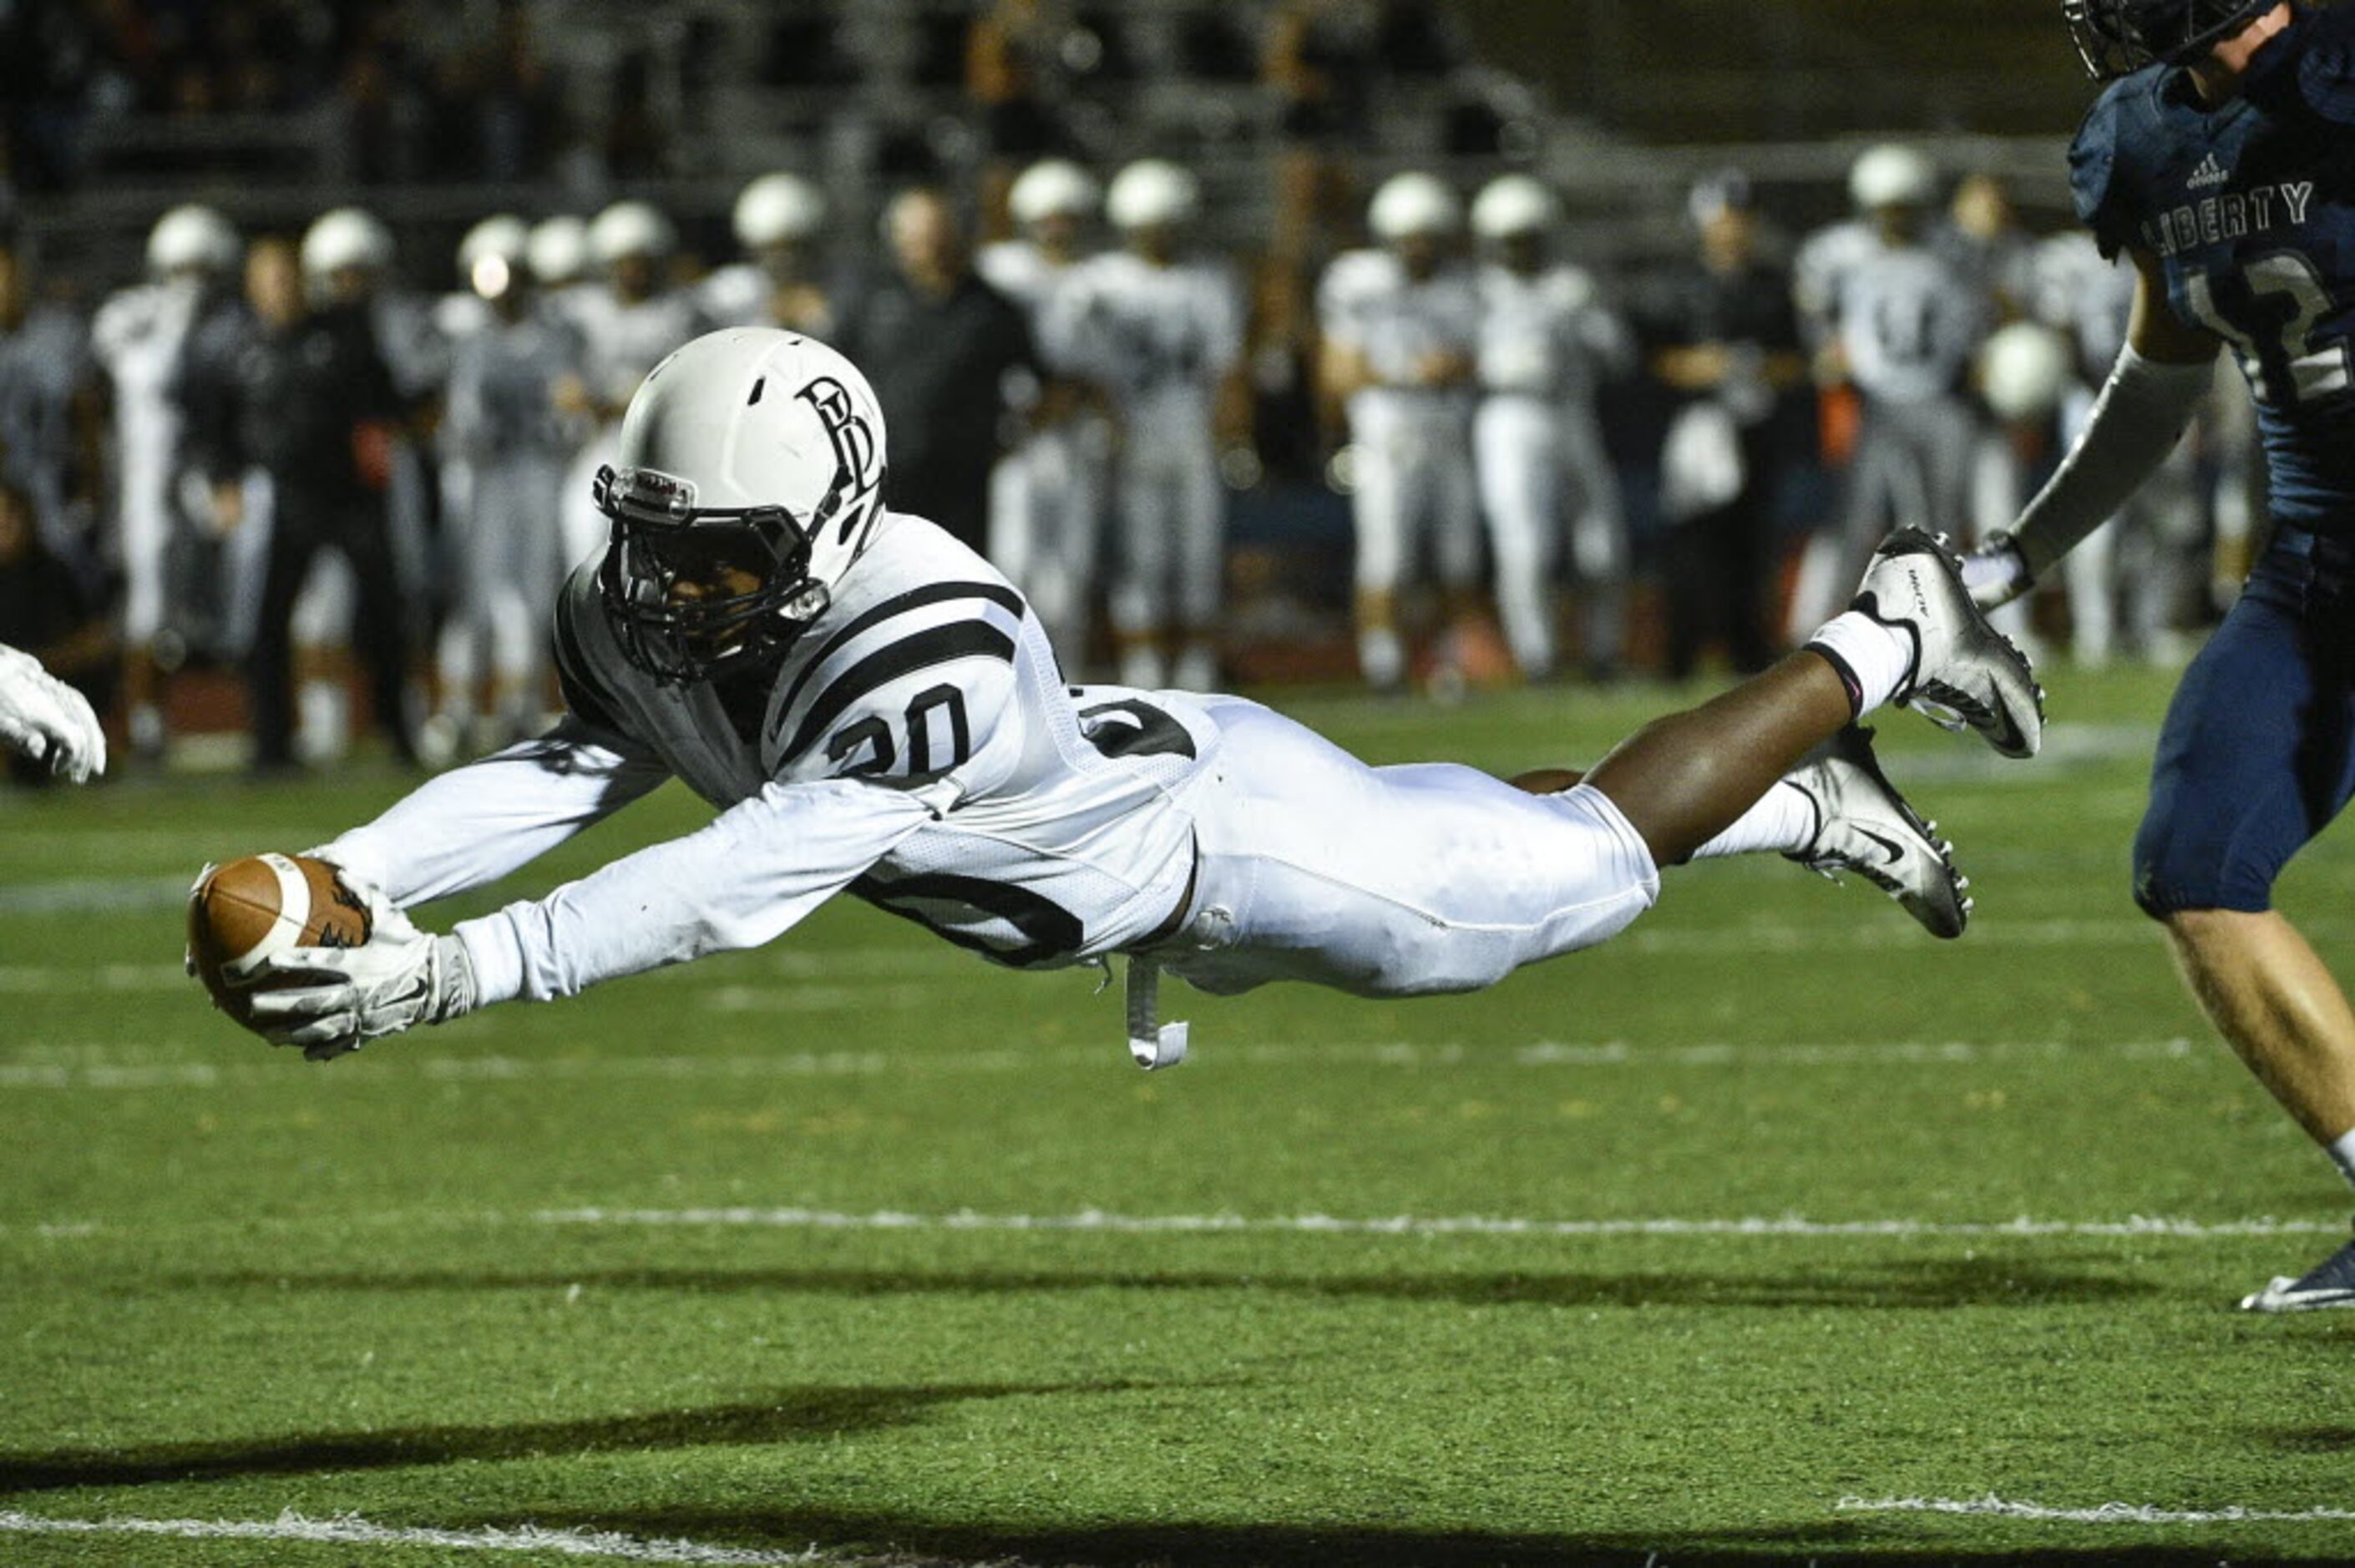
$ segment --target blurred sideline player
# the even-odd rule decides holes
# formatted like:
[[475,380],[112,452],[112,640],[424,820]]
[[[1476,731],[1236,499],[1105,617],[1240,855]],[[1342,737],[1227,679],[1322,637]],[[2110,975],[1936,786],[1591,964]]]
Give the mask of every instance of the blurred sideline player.
[[1046,341],[1061,344],[1074,371],[1105,390],[1119,427],[1114,539],[1117,559],[1109,599],[1122,683],[1149,689],[1167,683],[1174,642],[1176,683],[1199,690],[1216,683],[1225,558],[1225,497],[1219,464],[1222,440],[1235,427],[1244,324],[1240,281],[1225,264],[1186,255],[1187,234],[1200,214],[1199,184],[1190,172],[1161,160],[1142,160],[1124,167],[1109,187],[1105,208],[1124,246],[1078,266],[1050,308]]
[[584,380],[600,424],[579,453],[566,480],[562,540],[567,567],[595,555],[605,538],[606,524],[588,498],[596,471],[609,461],[623,411],[647,372],[662,358],[704,329],[703,316],[693,291],[671,286],[666,272],[678,240],[670,218],[645,201],[623,200],[604,207],[588,228],[589,260],[601,277],[568,294],[561,302],[583,336],[587,370]]
[[161,677],[172,651],[160,645],[167,625],[166,554],[173,536],[183,419],[175,394],[184,350],[201,316],[229,296],[244,246],[226,218],[209,207],[189,205],[167,211],[149,233],[145,256],[149,280],[115,293],[101,306],[92,323],[91,347],[111,380],[113,407],[116,502],[112,544],[123,573],[122,629],[124,649],[124,689],[131,747],[139,758],[160,758],[166,740]]
[[1633,365],[1633,344],[1622,321],[1603,303],[1593,278],[1581,268],[1550,260],[1548,244],[1561,217],[1560,204],[1546,186],[1525,175],[1507,175],[1483,188],[1472,208],[1472,229],[1490,252],[1478,275],[1482,309],[1478,366],[1482,397],[1473,430],[1480,491],[1494,556],[1497,598],[1508,643],[1525,677],[1550,676],[1556,661],[1553,580],[1566,516],[1574,572],[1582,589],[1585,662],[1591,675],[1615,674],[1624,652],[1630,553],[1616,478],[1603,441],[1594,407],[1602,382]]
[[482,727],[503,745],[538,721],[545,682],[544,623],[565,573],[559,532],[564,477],[588,410],[578,332],[540,298],[527,269],[528,230],[520,218],[500,215],[470,229],[458,252],[459,270],[488,313],[485,323],[454,344],[442,434],[451,461],[464,469],[463,505],[446,519],[453,593],[438,645],[440,705],[421,743],[430,761],[447,761],[474,727],[485,651],[491,675]]
[[[1529,963],[1608,940],[1656,901],[1661,868],[1690,858],[1770,852],[1870,874],[1936,934],[1959,935],[1967,910],[1946,853],[1877,770],[1857,718],[1904,694],[1966,709],[2001,748],[2032,755],[2041,721],[2027,662],[1974,609],[1954,558],[1914,532],[1879,552],[1857,603],[1797,655],[1697,710],[1655,722],[1582,778],[1561,770],[1508,783],[1460,766],[1370,768],[1267,707],[1229,696],[1070,686],[1022,598],[979,556],[929,522],[885,508],[890,441],[867,378],[825,344],[779,332],[739,329],[701,338],[655,369],[634,401],[598,497],[615,524],[606,555],[575,571],[557,610],[555,643],[571,714],[553,733],[438,779],[323,851],[373,914],[371,937],[357,949],[296,948],[271,959],[251,1005],[257,1030],[324,1060],[378,1037],[511,999],[549,999],[674,961],[767,943],[845,891],[1007,967],[1045,969],[1128,956],[1128,1045],[1142,1066],[1182,1059],[1187,1029],[1158,1020],[1159,972],[1220,994],[1289,979],[1379,998],[1479,990]],[[701,831],[641,850],[551,894],[429,937],[401,911],[503,876],[677,775],[718,813]]]
[[1963,390],[1973,355],[1990,324],[1987,299],[1934,243],[1936,172],[1925,156],[1909,146],[1885,145],[1867,151],[1851,168],[1850,195],[1859,217],[1811,238],[1794,266],[1801,313],[1815,323],[1829,373],[1852,384],[1860,401],[1860,421],[1837,530],[1818,533],[1806,546],[1790,619],[1793,640],[1828,612],[1879,539],[1892,526],[1913,522],[1959,538],[1966,533],[1968,490],[1980,425]]
[[1463,215],[1456,195],[1431,174],[1410,172],[1394,175],[1378,189],[1369,208],[1369,226],[1379,247],[1345,252],[1329,264],[1318,290],[1318,313],[1324,334],[1319,379],[1325,396],[1345,407],[1352,462],[1350,484],[1356,529],[1355,607],[1361,673],[1379,691],[1402,688],[1409,670],[1398,622],[1398,597],[1424,539],[1430,539],[1449,620],[1464,611],[1476,594],[1480,567],[1479,518],[1469,429],[1480,328],[1479,298],[1472,274],[1455,257]]
[[1052,340],[1052,307],[1086,257],[1085,230],[1101,203],[1097,182],[1076,164],[1060,158],[1034,163],[1014,180],[1008,197],[1009,211],[1022,236],[985,245],[974,261],[983,279],[1025,312],[1045,375],[1031,390],[1024,437],[997,462],[990,479],[989,558],[1025,594],[1069,671],[1080,671],[1087,658],[1114,435],[1100,399],[1071,376],[1064,345]]
[[745,259],[712,272],[698,287],[703,316],[709,324],[775,326],[824,338],[831,334],[836,316],[830,292],[818,270],[818,245],[827,214],[825,197],[815,185],[792,172],[779,171],[753,179],[741,191],[731,211],[731,229]]
[[[2274,880],[2355,791],[2355,270],[2348,258],[2355,209],[2339,167],[2355,127],[2355,13],[2295,7],[2279,0],[2070,0],[2066,15],[2087,68],[2111,81],[2081,129],[2070,154],[2076,206],[2106,255],[2128,255],[2139,281],[2128,337],[2101,396],[2058,473],[2019,518],[2014,537],[1987,543],[1966,567],[1976,594],[1990,604],[2017,597],[2113,514],[2172,450],[2210,389],[2218,344],[2231,344],[2254,392],[2271,467],[2274,540],[2224,622],[2187,671],[2161,732],[2149,806],[2134,846],[2136,902],[2164,927],[2181,971],[2209,1018],[2295,1119],[2355,1181],[2355,1011],[2308,942],[2272,906]],[[2355,1243],[2297,1279],[2279,1277],[2242,1303],[2254,1311],[2355,1306]]]

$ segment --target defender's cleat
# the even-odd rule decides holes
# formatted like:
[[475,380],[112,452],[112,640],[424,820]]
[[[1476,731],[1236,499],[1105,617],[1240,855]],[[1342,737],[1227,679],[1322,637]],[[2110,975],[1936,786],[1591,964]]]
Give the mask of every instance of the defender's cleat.
[[1818,828],[1807,850],[1786,856],[1837,881],[1841,871],[1853,872],[1891,895],[1919,923],[1934,937],[1950,939],[1963,935],[1973,905],[1966,891],[1970,884],[1954,867],[1951,843],[1937,838],[1935,824],[1923,821],[1886,778],[1873,755],[1870,730],[1850,725],[1784,780],[1801,791],[1815,809]]
[[1910,527],[1894,533],[1876,550],[1850,608],[1912,636],[1914,659],[1895,700],[1952,727],[1974,730],[2005,757],[2031,758],[2041,747],[2044,694],[2025,655],[1975,604],[1962,579],[1960,560],[1944,539]]
[[2243,1298],[2240,1304],[2243,1310],[2274,1313],[2355,1307],[2355,1242],[2349,1242],[2300,1278],[2275,1277],[2264,1289]]

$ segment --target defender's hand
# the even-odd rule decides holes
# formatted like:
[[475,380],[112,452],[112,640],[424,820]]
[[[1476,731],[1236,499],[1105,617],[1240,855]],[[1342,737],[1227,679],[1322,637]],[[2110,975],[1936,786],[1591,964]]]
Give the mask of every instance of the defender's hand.
[[2034,584],[2018,544],[2007,534],[1992,534],[1979,548],[1964,557],[1962,565],[1963,582],[1980,609],[1998,609],[2024,595]]

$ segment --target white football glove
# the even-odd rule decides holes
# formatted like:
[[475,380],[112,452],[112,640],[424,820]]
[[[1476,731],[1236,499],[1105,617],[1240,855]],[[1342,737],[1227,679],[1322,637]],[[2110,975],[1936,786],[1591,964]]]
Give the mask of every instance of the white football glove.
[[274,1044],[300,1047],[310,1061],[325,1061],[357,1049],[366,1042],[424,1024],[441,1023],[468,1012],[476,1005],[476,984],[470,958],[461,939],[422,932],[374,885],[346,872],[342,880],[367,905],[371,936],[357,948],[294,948],[266,959],[254,976],[249,1009],[253,1028]]
[[0,645],[0,743],[38,762],[46,762],[51,771],[79,784],[103,771],[106,758],[105,738],[94,712],[80,692],[48,673],[31,655]]

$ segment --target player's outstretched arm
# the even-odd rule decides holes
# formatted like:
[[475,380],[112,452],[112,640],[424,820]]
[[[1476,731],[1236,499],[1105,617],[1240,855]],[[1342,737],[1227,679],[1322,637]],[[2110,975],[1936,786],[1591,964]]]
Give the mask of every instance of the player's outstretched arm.
[[616,736],[569,717],[543,738],[523,743],[431,779],[376,819],[314,852],[357,880],[374,885],[399,909],[473,889],[504,876],[654,789],[670,775],[652,754]]
[[37,659],[14,648],[0,644],[0,746],[48,767],[51,772],[79,783],[103,772],[106,759],[105,737],[92,709],[80,692],[47,673]]
[[2051,481],[2028,506],[2010,535],[1992,538],[1965,562],[1965,579],[1983,609],[2006,603],[2026,592],[2047,569],[2115,514],[2173,450],[2211,385],[2217,340],[2206,332],[2184,325],[2167,306],[2165,281],[2157,258],[2140,250],[2130,252],[2139,276],[2128,340],[2082,432]]
[[314,1061],[357,1048],[364,1042],[423,1023],[440,1023],[498,1001],[570,996],[596,983],[721,951],[759,947],[783,933],[932,819],[932,809],[909,793],[866,782],[833,780],[806,784],[773,784],[691,834],[636,852],[537,901],[521,901],[441,937],[419,931],[377,889],[346,879],[371,908],[372,934],[357,948],[291,948],[261,965],[250,1007],[256,1029],[275,1043],[300,1046]]

